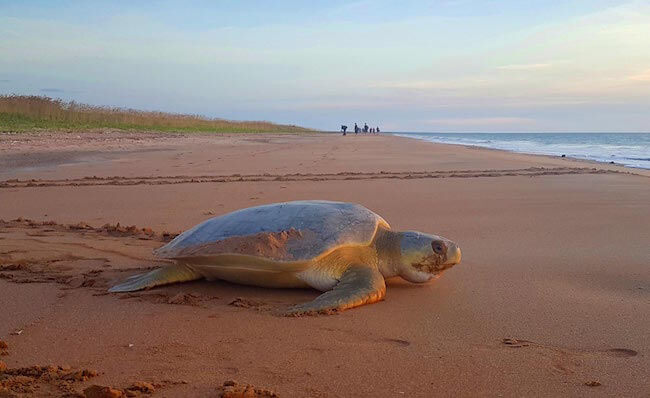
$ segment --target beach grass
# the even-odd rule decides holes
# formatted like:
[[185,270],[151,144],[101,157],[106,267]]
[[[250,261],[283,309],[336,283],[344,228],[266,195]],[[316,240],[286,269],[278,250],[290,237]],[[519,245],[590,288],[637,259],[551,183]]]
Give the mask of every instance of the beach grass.
[[0,131],[26,132],[44,129],[51,130],[73,130],[77,131],[106,128],[125,130],[168,132],[202,132],[225,133],[298,133],[314,131],[300,126],[278,124],[262,121],[236,121],[193,115],[96,106],[89,105],[42,96],[0,95]]

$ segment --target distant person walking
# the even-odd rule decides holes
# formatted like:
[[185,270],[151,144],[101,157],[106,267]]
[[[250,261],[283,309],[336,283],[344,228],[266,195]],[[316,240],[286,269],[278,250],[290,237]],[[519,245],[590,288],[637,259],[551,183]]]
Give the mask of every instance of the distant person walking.
[[355,135],[357,135],[359,132],[359,128],[356,122],[354,126]]
[[377,134],[381,132],[380,131],[379,127],[376,127],[376,130]]
[[368,125],[366,124],[368,123],[364,123],[364,127],[363,129],[364,133],[368,133],[369,129]]
[[346,134],[347,126],[345,125],[341,125],[342,136],[343,135],[345,136]]

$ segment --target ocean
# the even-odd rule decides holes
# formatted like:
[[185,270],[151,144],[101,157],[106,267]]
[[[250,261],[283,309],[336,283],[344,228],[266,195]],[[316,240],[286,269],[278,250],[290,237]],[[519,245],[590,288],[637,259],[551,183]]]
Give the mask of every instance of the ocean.
[[432,142],[483,147],[523,153],[562,156],[608,163],[612,162],[629,167],[650,169],[650,133],[393,133],[394,135],[424,140]]

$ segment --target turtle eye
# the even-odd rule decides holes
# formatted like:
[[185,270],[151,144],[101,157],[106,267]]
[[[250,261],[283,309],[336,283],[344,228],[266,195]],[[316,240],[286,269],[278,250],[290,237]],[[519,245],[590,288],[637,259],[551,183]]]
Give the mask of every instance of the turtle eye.
[[442,255],[445,253],[445,247],[443,243],[439,241],[435,241],[431,243],[433,251],[437,254]]

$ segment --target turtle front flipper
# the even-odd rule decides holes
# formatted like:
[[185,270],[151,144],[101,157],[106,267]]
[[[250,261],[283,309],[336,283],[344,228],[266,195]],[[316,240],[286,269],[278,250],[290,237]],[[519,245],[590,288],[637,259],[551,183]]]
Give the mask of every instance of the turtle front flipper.
[[366,304],[374,303],[384,298],[386,289],[383,275],[375,268],[360,264],[353,264],[343,274],[339,281],[332,290],[326,292],[310,302],[294,306],[287,311],[284,315],[294,316],[306,314],[328,313],[341,311]]
[[108,292],[131,292],[168,284],[202,279],[203,276],[185,265],[177,264],[156,269],[147,273],[136,275],[129,278],[122,283],[110,288]]

